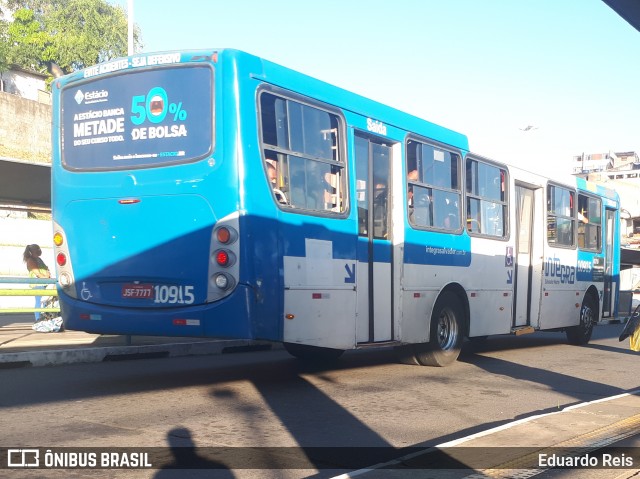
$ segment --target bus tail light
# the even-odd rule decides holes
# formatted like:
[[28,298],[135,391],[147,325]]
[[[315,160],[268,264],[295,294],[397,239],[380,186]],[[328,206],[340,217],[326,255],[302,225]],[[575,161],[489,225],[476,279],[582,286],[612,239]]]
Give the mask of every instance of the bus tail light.
[[229,243],[230,239],[230,232],[228,228],[224,227],[218,229],[216,234],[219,242],[225,244]]
[[214,252],[215,262],[220,266],[226,268],[232,266],[235,262],[235,255],[230,251],[221,249]]
[[209,280],[207,299],[208,302],[217,301],[231,294],[239,282],[239,277],[240,271],[239,264],[240,247],[239,222],[239,215],[237,212],[223,218],[219,219],[212,232],[210,245]]
[[63,288],[66,288],[70,286],[72,281],[70,275],[65,272],[59,275],[58,281]]
[[65,254],[61,252],[57,254],[56,259],[57,264],[62,267],[63,266],[65,266],[67,262],[67,259]]
[[229,289],[233,287],[234,283],[233,279],[229,276],[223,273],[217,273],[213,278],[213,282],[217,288],[224,291]]
[[216,252],[216,260],[217,264],[224,267],[228,266],[229,262],[229,256],[227,252],[223,250],[219,250],[221,251]]
[[238,235],[237,231],[233,228],[225,226],[221,226],[215,230],[215,236],[218,242],[225,245],[233,244],[238,239]]
[[63,235],[59,232],[56,232],[54,235],[53,239],[55,246],[60,246],[64,243],[64,239]]

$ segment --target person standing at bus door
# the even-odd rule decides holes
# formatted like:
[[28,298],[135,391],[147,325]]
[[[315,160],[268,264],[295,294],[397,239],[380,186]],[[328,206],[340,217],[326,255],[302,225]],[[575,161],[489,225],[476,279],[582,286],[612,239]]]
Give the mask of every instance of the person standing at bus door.
[[[35,278],[51,278],[50,270],[41,258],[42,251],[38,244],[31,244],[26,247],[23,256],[23,260],[25,263],[30,277]],[[35,308],[41,308],[41,296],[35,296]],[[47,285],[36,284],[31,287],[35,289],[45,289]],[[35,312],[35,321],[38,322],[41,312]]]

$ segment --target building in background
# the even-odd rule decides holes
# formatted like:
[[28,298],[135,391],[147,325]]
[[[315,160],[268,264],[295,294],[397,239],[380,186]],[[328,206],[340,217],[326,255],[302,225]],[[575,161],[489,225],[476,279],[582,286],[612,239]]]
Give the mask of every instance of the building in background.
[[46,81],[47,75],[13,66],[8,71],[0,72],[0,92],[16,95],[22,98],[35,101],[46,104],[51,104],[51,93],[47,90]]

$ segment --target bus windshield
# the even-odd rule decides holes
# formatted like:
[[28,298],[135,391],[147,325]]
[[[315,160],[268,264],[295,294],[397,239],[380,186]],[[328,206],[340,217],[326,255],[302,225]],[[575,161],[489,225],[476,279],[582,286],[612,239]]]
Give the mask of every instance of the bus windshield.
[[111,170],[160,166],[173,163],[193,161],[211,154],[213,146],[213,70],[205,66],[166,67],[114,75],[84,82],[65,88],[61,95],[63,152],[62,161],[64,167],[73,170]]

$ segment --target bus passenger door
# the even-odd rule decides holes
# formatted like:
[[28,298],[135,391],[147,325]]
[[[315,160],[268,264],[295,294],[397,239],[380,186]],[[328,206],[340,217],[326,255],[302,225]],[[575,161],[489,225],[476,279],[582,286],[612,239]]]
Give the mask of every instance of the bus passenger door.
[[358,211],[358,239],[357,310],[356,337],[358,343],[371,343],[391,340],[393,335],[392,319],[392,251],[390,213],[391,199],[391,146],[378,139],[356,133],[355,140],[356,182],[356,191]]
[[614,263],[614,252],[615,214],[615,210],[606,208],[605,213],[605,247],[604,270],[604,288],[602,302],[602,318],[610,317],[614,315],[614,301],[617,285],[614,281],[613,269]]
[[514,327],[531,325],[531,314],[533,283],[533,262],[534,241],[535,237],[534,232],[535,190],[516,184],[516,237],[515,268],[513,282],[514,292],[513,323]]

